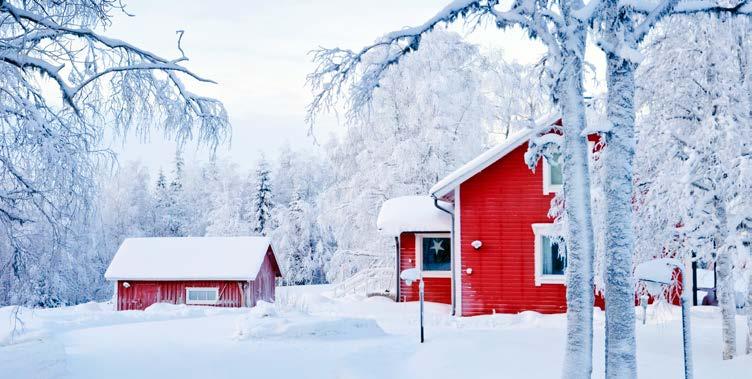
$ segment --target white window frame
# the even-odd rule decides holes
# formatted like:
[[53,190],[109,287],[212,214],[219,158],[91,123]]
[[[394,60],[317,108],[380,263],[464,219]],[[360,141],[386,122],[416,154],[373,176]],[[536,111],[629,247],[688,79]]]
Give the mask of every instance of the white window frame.
[[[186,287],[186,294],[185,298],[186,300],[186,304],[191,305],[213,305],[218,303],[219,299],[219,287]],[[215,300],[190,300],[189,293],[191,291],[213,291],[215,295]]]
[[561,235],[560,231],[555,226],[553,223],[538,223],[532,225],[535,241],[534,253],[535,279],[535,286],[540,286],[544,284],[565,284],[565,275],[544,275],[542,267],[543,241],[543,236],[552,237],[557,237]]
[[[562,189],[562,184],[555,185],[551,183],[551,166],[545,157],[543,157],[543,194],[548,195],[552,193],[559,193]],[[587,141],[588,151],[587,158],[588,156],[588,168],[590,169],[592,164],[595,145],[595,142],[591,141]]]
[[551,166],[546,158],[544,156],[543,161],[543,194],[548,195],[552,193],[559,193],[562,189],[562,184],[551,184]]
[[422,276],[426,278],[451,278],[451,264],[454,264],[450,260],[450,269],[445,271],[424,271],[422,265],[422,258],[423,254],[422,247],[424,238],[448,238],[450,241],[450,248],[455,248],[452,246],[451,233],[420,233],[416,235],[415,242],[416,266],[421,272]]

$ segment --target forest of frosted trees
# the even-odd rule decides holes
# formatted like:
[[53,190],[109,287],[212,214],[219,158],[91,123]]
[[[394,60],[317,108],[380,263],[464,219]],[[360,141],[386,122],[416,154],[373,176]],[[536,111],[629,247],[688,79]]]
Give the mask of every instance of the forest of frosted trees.
[[[455,33],[438,31],[426,39],[426,48],[389,74],[374,99],[370,121],[349,125],[343,133],[311,148],[298,151],[287,145],[267,157],[261,156],[251,168],[221,158],[186,162],[178,151],[170,165],[151,170],[145,162],[118,162],[100,167],[93,179],[96,184],[87,198],[85,211],[75,213],[59,248],[50,249],[51,241],[35,240],[27,265],[0,271],[0,304],[25,304],[39,306],[54,306],[110,297],[112,289],[102,275],[121,242],[127,237],[268,235],[272,239],[285,275],[282,284],[307,284],[339,281],[366,267],[391,264],[393,241],[378,235],[374,224],[381,203],[391,197],[409,194],[423,194],[440,178],[490,145],[502,140],[510,131],[550,111],[550,106],[536,81],[537,69],[500,59],[501,51],[482,51]],[[518,91],[513,94],[504,89],[513,84]],[[10,251],[0,249],[0,257],[9,257]]]

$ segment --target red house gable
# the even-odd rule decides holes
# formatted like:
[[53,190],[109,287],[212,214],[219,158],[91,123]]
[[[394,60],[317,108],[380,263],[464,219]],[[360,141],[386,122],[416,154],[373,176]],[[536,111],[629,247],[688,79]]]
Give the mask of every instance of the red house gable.
[[[534,173],[524,164],[524,157],[527,147],[522,145],[459,185],[454,194],[455,207],[459,209],[459,229],[455,232],[459,242],[459,277],[460,282],[458,311],[462,316],[469,316],[494,312],[513,313],[530,310],[546,313],[566,312],[566,297],[564,284],[536,283],[535,242],[534,224],[548,224],[552,222],[547,216],[553,194],[545,195],[543,189],[544,178],[543,163],[539,162]],[[472,245],[473,241],[481,241],[482,247],[476,250]]]

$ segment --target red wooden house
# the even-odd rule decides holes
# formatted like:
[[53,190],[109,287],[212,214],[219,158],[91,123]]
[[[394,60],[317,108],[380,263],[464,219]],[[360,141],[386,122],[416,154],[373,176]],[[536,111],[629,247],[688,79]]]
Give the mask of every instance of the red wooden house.
[[282,276],[268,237],[176,237],[172,238],[127,238],[119,248],[105,274],[106,279],[114,282],[118,310],[142,310],[155,303],[164,303],[226,307],[251,307],[261,300],[271,302],[275,297],[275,278]]
[[[565,259],[559,255],[558,232],[548,214],[551,199],[561,188],[561,170],[545,161],[540,161],[535,171],[528,169],[523,158],[533,129],[511,137],[505,142],[487,151],[438,182],[421,201],[413,197],[389,200],[382,208],[379,221],[381,232],[397,238],[399,271],[419,266],[425,280],[426,300],[451,304],[453,314],[464,316],[494,313],[515,313],[529,310],[545,313],[566,312],[566,298],[564,282]],[[413,301],[417,299],[417,282],[409,286],[403,282],[398,285],[398,301]],[[434,206],[434,214],[427,211],[430,206]]]

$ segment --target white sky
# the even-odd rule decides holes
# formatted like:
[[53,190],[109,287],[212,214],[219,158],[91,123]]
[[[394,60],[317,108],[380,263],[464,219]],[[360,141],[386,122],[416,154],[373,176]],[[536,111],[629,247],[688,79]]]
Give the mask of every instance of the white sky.
[[[286,0],[271,1],[249,0],[200,1],[196,0],[127,0],[128,9],[135,17],[118,16],[105,34],[123,39],[168,58],[178,57],[175,31],[184,29],[183,48],[190,59],[187,66],[201,75],[217,81],[217,85],[200,85],[194,82],[187,83],[191,90],[223,101],[229,113],[233,129],[231,145],[220,148],[220,155],[246,168],[251,166],[261,150],[271,157],[282,144],[288,143],[295,149],[314,149],[313,139],[307,136],[307,127],[304,122],[305,108],[310,99],[310,91],[305,86],[305,77],[313,68],[307,52],[319,46],[357,49],[390,31],[421,23],[444,7],[448,0],[391,0],[369,1],[335,0],[302,1]],[[525,63],[537,60],[543,49],[538,43],[529,44],[519,31],[503,32],[493,30],[473,33],[468,39],[483,46],[504,47],[507,56]],[[148,144],[131,137],[124,146],[114,146],[122,161],[140,159],[153,168],[170,165],[175,151],[174,143],[164,141],[160,135],[153,135]],[[341,133],[345,126],[338,125],[335,115],[322,117],[315,129],[316,136],[323,142],[331,133]],[[189,146],[186,152],[186,159],[206,157],[206,153]]]

